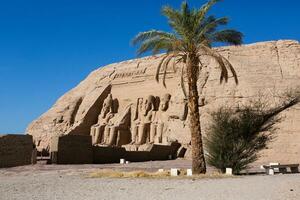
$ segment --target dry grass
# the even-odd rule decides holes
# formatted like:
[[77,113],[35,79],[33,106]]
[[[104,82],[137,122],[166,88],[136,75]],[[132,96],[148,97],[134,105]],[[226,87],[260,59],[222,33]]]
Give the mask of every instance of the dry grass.
[[99,170],[90,174],[89,177],[92,178],[154,178],[165,177],[169,176],[169,172],[154,172],[154,173],[142,171],[137,171],[125,172],[113,170],[105,169],[103,170]]
[[178,178],[199,179],[214,179],[225,178],[234,177],[219,173],[204,174],[200,175],[186,176],[186,171],[182,170],[180,172],[179,176],[175,177],[171,177],[169,171],[159,172],[154,172],[138,171],[124,172],[115,170],[103,169],[104,170],[99,170],[91,173],[87,176],[90,178]]

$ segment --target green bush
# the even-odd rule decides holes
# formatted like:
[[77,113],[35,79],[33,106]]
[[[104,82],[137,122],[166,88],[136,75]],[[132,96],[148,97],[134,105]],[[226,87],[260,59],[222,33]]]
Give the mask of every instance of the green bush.
[[277,114],[299,102],[299,98],[291,97],[284,101],[281,105],[271,109],[266,109],[266,105],[258,101],[238,109],[228,108],[221,108],[212,114],[212,124],[205,139],[206,141],[207,158],[209,164],[224,172],[225,172],[226,168],[232,168],[234,174],[238,174],[243,170],[248,168],[249,164],[257,160],[259,151],[265,148],[269,141],[273,138],[275,129],[273,125],[281,119],[277,115]]

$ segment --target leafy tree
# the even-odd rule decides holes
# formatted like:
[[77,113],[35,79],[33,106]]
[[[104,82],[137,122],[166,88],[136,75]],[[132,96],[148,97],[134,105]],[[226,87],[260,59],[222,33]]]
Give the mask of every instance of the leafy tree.
[[203,149],[199,109],[199,96],[198,89],[202,90],[206,83],[207,78],[200,87],[197,86],[198,77],[203,73],[203,66],[202,62],[205,56],[209,56],[216,60],[221,70],[220,82],[228,80],[228,71],[231,71],[236,82],[238,81],[234,69],[228,60],[218,53],[212,46],[216,42],[220,42],[229,44],[238,45],[242,43],[242,34],[237,31],[229,29],[224,30],[220,30],[219,27],[228,23],[227,17],[217,18],[213,16],[208,16],[208,12],[213,5],[220,0],[210,0],[199,9],[191,9],[185,0],[181,5],[181,9],[177,10],[167,6],[163,7],[162,14],[167,17],[172,32],[168,32],[153,30],[139,33],[133,40],[133,45],[139,45],[138,54],[142,54],[150,51],[154,54],[165,52],[157,68],[156,79],[159,83],[161,72],[163,70],[162,77],[163,86],[166,86],[165,81],[168,67],[173,63],[174,70],[178,69],[177,63],[183,63],[181,71],[183,83],[185,73],[188,86],[188,92],[187,96],[190,115],[191,144],[192,148],[192,167],[195,174],[206,172],[206,167]]
[[234,174],[239,174],[242,170],[247,169],[250,164],[257,160],[259,151],[267,147],[267,143],[273,139],[275,129],[273,125],[281,119],[277,115],[288,108],[298,103],[300,99],[299,96],[292,95],[286,98],[282,104],[271,109],[268,109],[266,105],[260,101],[256,101],[250,105],[242,107],[237,110],[230,108],[221,108],[212,114],[212,124],[206,138],[206,146],[208,153],[208,163],[224,172],[225,172],[226,168],[232,168]]

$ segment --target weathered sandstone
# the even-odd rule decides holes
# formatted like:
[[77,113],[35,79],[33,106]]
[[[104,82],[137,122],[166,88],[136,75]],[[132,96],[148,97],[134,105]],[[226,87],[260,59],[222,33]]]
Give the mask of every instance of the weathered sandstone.
[[32,163],[34,154],[33,156],[33,143],[32,136],[28,135],[0,135],[0,168],[8,167],[12,167],[24,165],[28,165]]
[[[49,149],[51,137],[61,135],[90,135],[90,129],[92,125],[97,124],[98,116],[101,112],[103,103],[111,93],[114,105],[110,107],[115,118],[105,133],[121,135],[132,133],[135,126],[134,120],[141,112],[139,108],[139,99],[145,102],[149,95],[154,95],[153,109],[149,111],[159,118],[155,126],[156,134],[162,133],[162,138],[157,138],[159,143],[177,141],[185,147],[189,146],[190,138],[186,113],[186,102],[180,84],[179,72],[173,72],[171,68],[167,73],[166,88],[154,80],[154,75],[161,56],[153,56],[112,64],[95,70],[83,81],[76,87],[61,97],[52,108],[28,126],[27,133],[32,135],[39,150],[44,149]],[[205,70],[210,72],[206,86],[202,92],[200,101],[204,104],[200,109],[201,113],[202,128],[204,133],[208,126],[210,117],[209,113],[221,106],[231,105],[236,106],[247,103],[254,98],[263,97],[273,104],[277,102],[280,95],[286,91],[300,86],[300,45],[298,41],[280,40],[233,47],[222,47],[217,49],[221,54],[230,60],[237,72],[239,81],[237,86],[231,77],[227,83],[219,84],[219,72],[213,60],[206,59]],[[272,142],[267,150],[263,151],[260,161],[265,162],[300,162],[300,105],[296,105],[282,113],[283,120],[278,124],[277,135],[276,139]],[[160,111],[160,106],[164,100],[169,106]],[[140,133],[148,133],[147,122],[144,128],[140,128]],[[171,94],[170,100],[164,98],[166,94]],[[126,123],[123,127],[121,133],[120,122]],[[127,139],[121,139],[121,144],[126,144]],[[104,130],[96,129],[99,133],[104,134]],[[136,146],[129,147],[125,145],[127,150]],[[131,125],[125,122],[130,121]]]

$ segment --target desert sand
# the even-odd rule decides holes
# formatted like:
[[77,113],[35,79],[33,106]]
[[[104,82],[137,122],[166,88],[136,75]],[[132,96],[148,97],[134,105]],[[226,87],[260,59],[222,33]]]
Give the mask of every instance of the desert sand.
[[127,165],[114,164],[104,165],[39,165],[19,167],[0,170],[0,200],[24,199],[41,200],[51,199],[60,200],[75,200],[79,199],[90,200],[109,200],[113,199],[132,200],[177,199],[218,200],[222,199],[239,200],[267,200],[300,199],[300,174],[290,174],[269,176],[261,174],[257,175],[238,176],[226,178],[205,178],[201,179],[195,178],[157,178],[153,179],[145,178],[89,178],[88,175],[92,172],[99,169],[141,170],[153,171],[159,168],[167,168],[173,166],[185,168],[190,165],[189,161],[155,161],[157,162],[134,163]]

